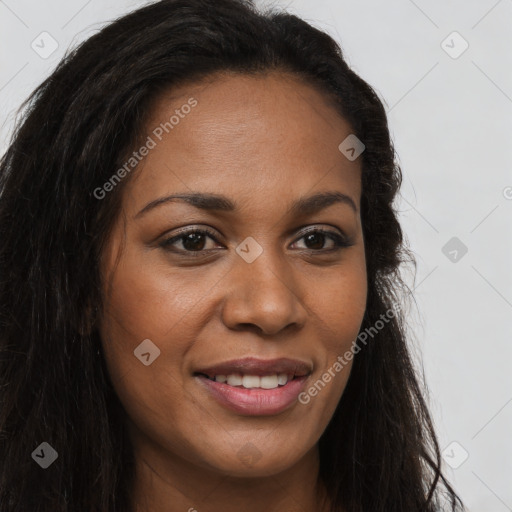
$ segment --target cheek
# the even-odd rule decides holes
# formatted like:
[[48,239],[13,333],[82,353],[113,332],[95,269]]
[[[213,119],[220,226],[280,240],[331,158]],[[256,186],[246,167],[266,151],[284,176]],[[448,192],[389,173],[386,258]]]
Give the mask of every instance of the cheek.
[[360,264],[360,260],[354,259],[354,263],[350,265],[340,266],[339,271],[331,273],[316,281],[315,292],[309,297],[309,307],[314,313],[315,320],[318,324],[318,328],[324,330],[319,338],[324,340],[324,347],[331,358],[341,354],[355,341],[360,329],[366,308],[367,286],[366,270],[364,264]]
[[[218,274],[203,275],[199,278],[193,268],[176,268],[171,271],[168,265],[153,261],[143,253],[128,246],[114,272],[104,281],[111,284],[110,293],[106,293],[105,306],[99,329],[107,366],[116,390],[127,406],[135,408],[135,403],[151,406],[152,401],[143,395],[150,389],[159,390],[154,396],[161,392],[167,396],[159,397],[160,403],[176,402],[182,399],[176,391],[183,388],[183,363],[186,359],[187,353],[193,345],[208,313],[203,302],[208,299],[208,292],[214,288],[219,279]],[[146,366],[138,355],[148,353],[150,364]],[[158,415],[157,407],[153,413]]]
[[[116,270],[112,282],[112,292],[106,301],[104,316],[100,323],[100,334],[108,372],[117,395],[133,424],[137,425],[138,429],[159,438],[159,443],[174,451],[187,453],[181,433],[186,432],[197,419],[197,408],[193,406],[194,398],[187,390],[181,364],[193,342],[198,323],[197,313],[200,308],[194,306],[200,297],[198,284],[192,284],[192,272],[189,284],[166,274],[166,270],[155,266],[141,264],[141,260],[135,261],[127,250]],[[148,366],[135,353],[143,341],[150,355]],[[173,417],[170,425],[169,411],[182,411]],[[179,439],[183,446],[175,445],[173,439]],[[148,338],[153,345],[147,345]]]
[[360,255],[350,263],[340,267],[339,272],[333,272],[325,281],[317,280],[316,292],[310,296],[309,305],[316,324],[318,335],[317,339],[322,341],[321,359],[317,371],[305,391],[302,403],[316,411],[321,417],[319,423],[324,427],[332,416],[346,386],[352,366],[353,356],[352,350],[360,330],[366,308],[367,290],[367,279],[364,259]]
[[146,259],[135,251],[127,250],[114,274],[111,293],[106,300],[105,315],[105,324],[109,325],[105,335],[121,341],[133,350],[143,340],[148,338],[168,346],[168,339],[173,339],[173,346],[179,346],[184,324],[197,325],[198,321],[196,317],[200,312],[200,303],[206,292],[214,286],[215,280],[211,279],[211,283],[198,279],[191,269],[177,269],[170,271],[169,267]]
[[172,388],[178,389],[181,377],[178,362],[183,359],[189,343],[182,324],[193,303],[192,292],[188,295],[182,290],[170,285],[173,280],[164,278],[161,270],[138,260],[127,249],[112,278],[111,292],[106,298],[103,318],[100,323],[100,334],[107,366],[118,395],[127,406],[133,408],[139,403],[150,406],[152,402],[143,394],[156,386],[164,359],[166,367],[166,378],[170,380],[157,388],[162,390]]

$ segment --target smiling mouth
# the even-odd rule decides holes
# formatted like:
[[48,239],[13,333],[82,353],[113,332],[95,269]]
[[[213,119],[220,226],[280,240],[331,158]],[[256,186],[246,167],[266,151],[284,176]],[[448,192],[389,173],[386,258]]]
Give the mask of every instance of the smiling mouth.
[[[300,394],[303,390],[309,375],[297,376],[282,374],[279,381],[279,374],[259,376],[238,374],[222,375],[217,375],[213,378],[201,373],[197,373],[193,375],[209,398],[213,398],[223,408],[242,416],[273,416],[292,408],[298,401]],[[226,378],[226,382],[220,381]]]
[[223,383],[235,387],[243,387],[247,389],[257,388],[266,389],[273,389],[279,386],[283,386],[295,378],[309,375],[313,369],[311,364],[297,359],[292,359],[284,357],[276,359],[262,359],[254,357],[245,357],[215,364],[209,367],[201,367],[195,368],[194,376],[200,375],[216,382]]
[[248,389],[274,389],[285,386],[289,382],[300,377],[293,374],[281,373],[275,373],[261,376],[255,375],[235,373],[225,375],[221,374],[211,376],[197,371],[196,376],[201,376],[215,382],[222,383],[232,387]]
[[206,397],[212,398],[224,408],[243,416],[268,416],[278,414],[293,407],[304,387],[306,381],[313,372],[313,363],[285,357],[274,359],[264,359],[253,357],[245,357],[215,364],[208,367],[196,367],[193,376],[195,380],[200,386],[201,393],[206,393]]

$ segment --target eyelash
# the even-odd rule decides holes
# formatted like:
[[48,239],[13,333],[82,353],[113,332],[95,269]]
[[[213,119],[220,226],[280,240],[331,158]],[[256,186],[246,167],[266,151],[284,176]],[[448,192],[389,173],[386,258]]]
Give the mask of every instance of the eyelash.
[[[309,251],[315,253],[327,253],[336,252],[354,245],[354,243],[342,236],[334,232],[320,228],[315,228],[307,231],[299,238],[296,241],[300,240],[310,234],[315,233],[320,233],[331,239],[334,243],[335,248],[329,249],[322,249],[318,250],[312,249],[304,249],[304,251]],[[216,237],[215,233],[205,228],[200,229],[196,228],[181,232],[180,234],[162,241],[160,245],[163,249],[171,252],[175,252],[174,250],[169,248],[175,242],[179,241],[189,234],[196,234],[205,235],[211,238],[218,244],[220,244]],[[180,249],[176,251],[181,255],[186,256],[199,257],[204,256],[204,253],[210,250],[189,251]]]

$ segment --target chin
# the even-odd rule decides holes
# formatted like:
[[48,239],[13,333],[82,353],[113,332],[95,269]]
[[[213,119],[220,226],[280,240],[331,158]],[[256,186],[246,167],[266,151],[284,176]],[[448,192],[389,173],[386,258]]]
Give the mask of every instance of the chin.
[[[268,445],[262,447],[263,442],[257,443],[247,442],[241,445],[234,453],[234,457],[225,458],[226,449],[223,449],[224,457],[220,461],[217,457],[215,460],[207,461],[208,466],[215,469],[218,473],[228,476],[238,478],[259,478],[277,475],[287,470],[300,462],[301,458],[296,448],[291,447],[289,452],[285,452],[281,449]],[[227,450],[233,449],[230,445]],[[259,443],[260,447],[256,447]]]

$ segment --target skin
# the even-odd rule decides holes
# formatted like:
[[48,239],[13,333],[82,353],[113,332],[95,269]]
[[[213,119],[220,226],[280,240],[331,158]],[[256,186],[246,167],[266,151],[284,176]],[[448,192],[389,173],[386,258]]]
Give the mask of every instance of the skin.
[[[203,511],[317,511],[324,488],[318,480],[319,461],[317,444],[334,411],[349,378],[350,365],[345,367],[306,405],[298,402],[281,414],[249,417],[232,412],[213,400],[193,375],[193,370],[246,355],[265,359],[288,357],[311,363],[313,370],[305,386],[306,391],[349,348],[359,332],[366,306],[367,286],[364,248],[360,213],[361,179],[360,159],[350,162],[337,147],[353,131],[322,92],[292,76],[276,72],[263,75],[216,74],[213,79],[176,88],[156,99],[147,124],[146,137],[193,96],[199,103],[145,157],[123,190],[122,212],[115,224],[101,261],[105,300],[100,329],[105,357],[113,385],[124,407],[136,458],[136,479],[132,495],[137,512]],[[171,193],[220,193],[238,204],[236,211],[204,211],[184,202],[171,201],[137,215],[148,203]],[[357,210],[340,201],[314,214],[290,216],[290,205],[302,196],[335,191],[351,197]],[[195,258],[181,238],[165,249],[160,243],[177,235],[179,229],[207,228],[215,233],[216,241],[207,236],[194,243],[205,255]],[[338,249],[330,238],[321,235],[308,241],[303,229],[316,227],[349,237],[352,246]],[[248,235],[255,239],[264,252],[250,264],[234,251]],[[144,339],[149,339],[160,349],[160,356],[146,367],[133,353]],[[240,450],[257,453],[251,463],[239,455]]]

